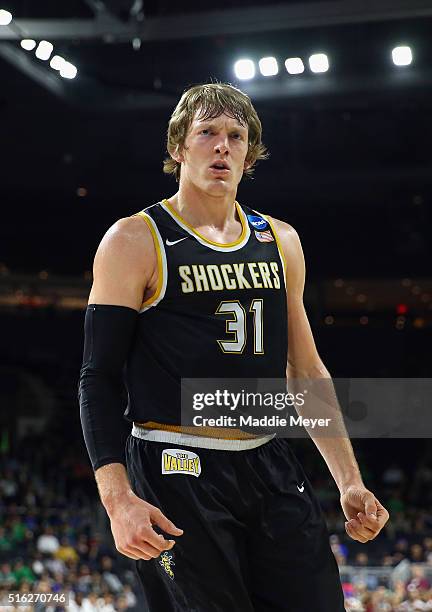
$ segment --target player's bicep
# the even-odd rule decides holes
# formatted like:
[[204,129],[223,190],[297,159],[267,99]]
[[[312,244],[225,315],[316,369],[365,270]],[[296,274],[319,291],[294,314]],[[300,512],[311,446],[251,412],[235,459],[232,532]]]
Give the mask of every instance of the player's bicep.
[[288,362],[287,367],[291,374],[298,376],[306,376],[324,373],[325,369],[318,353],[304,305],[303,298],[305,279],[305,261],[300,239],[295,229],[285,223],[277,221],[277,227],[286,262],[286,278],[288,321]]
[[325,369],[318,353],[311,328],[303,302],[302,296],[290,296],[287,301],[288,303],[288,361],[287,366],[290,373],[297,376],[324,375]]
[[93,283],[88,303],[116,305],[129,307],[138,311],[142,305],[145,291],[149,283],[154,267],[154,259],[152,239],[150,233],[144,228],[145,224],[141,219],[133,218],[125,218],[118,221],[107,231],[98,247],[94,260],[93,269]]

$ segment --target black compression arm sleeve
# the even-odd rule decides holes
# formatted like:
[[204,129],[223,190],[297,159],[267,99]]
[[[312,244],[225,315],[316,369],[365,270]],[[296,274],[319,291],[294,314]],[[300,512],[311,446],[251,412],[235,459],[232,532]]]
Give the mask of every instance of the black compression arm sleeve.
[[128,307],[111,305],[89,304],[86,310],[84,326],[84,344],[83,359],[78,386],[78,395],[82,428],[87,449],[94,470],[108,463],[125,463],[125,455],[124,451],[126,439],[131,429],[124,418],[125,404],[125,389],[123,377],[123,370],[132,341],[138,317],[137,311]]

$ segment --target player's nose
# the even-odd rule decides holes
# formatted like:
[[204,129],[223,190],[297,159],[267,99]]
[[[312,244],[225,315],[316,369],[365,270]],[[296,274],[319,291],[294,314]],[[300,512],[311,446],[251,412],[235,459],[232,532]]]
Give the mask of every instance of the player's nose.
[[228,136],[221,136],[220,140],[218,142],[215,146],[215,153],[220,154],[229,151],[229,147]]

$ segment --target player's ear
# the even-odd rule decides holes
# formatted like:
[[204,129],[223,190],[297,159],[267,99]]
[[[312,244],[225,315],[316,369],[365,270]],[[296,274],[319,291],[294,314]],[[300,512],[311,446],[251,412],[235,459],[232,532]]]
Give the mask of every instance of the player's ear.
[[181,164],[184,160],[184,154],[183,149],[178,143],[173,153],[171,153],[171,157],[176,161]]

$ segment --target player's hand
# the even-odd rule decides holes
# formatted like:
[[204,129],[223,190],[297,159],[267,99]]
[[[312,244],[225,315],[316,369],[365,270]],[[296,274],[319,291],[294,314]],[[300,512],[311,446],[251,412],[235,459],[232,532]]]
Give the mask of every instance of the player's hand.
[[165,538],[152,529],[154,524],[161,528],[164,532],[177,536],[182,535],[183,531],[175,526],[158,508],[140,498],[134,494],[130,494],[125,501],[117,506],[115,510],[110,514],[111,528],[117,550],[126,556],[136,560],[141,559],[148,560],[158,557],[163,551],[172,549],[175,544],[174,540]]
[[341,505],[347,520],[345,524],[346,533],[353,539],[363,543],[373,540],[379,533],[389,519],[389,513],[376,498],[371,491],[362,486],[350,486],[341,496]]

